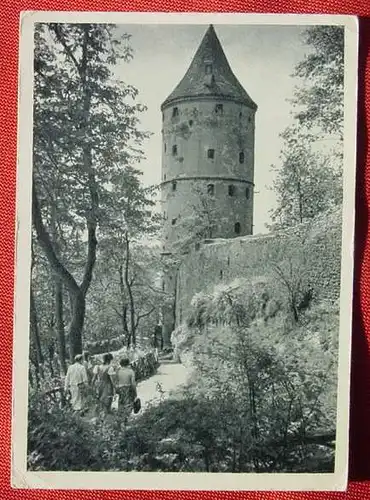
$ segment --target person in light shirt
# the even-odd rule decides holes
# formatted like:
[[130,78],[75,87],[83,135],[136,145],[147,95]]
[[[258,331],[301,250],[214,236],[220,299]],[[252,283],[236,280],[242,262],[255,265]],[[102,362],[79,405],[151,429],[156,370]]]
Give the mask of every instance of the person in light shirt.
[[87,374],[82,362],[82,355],[76,355],[74,359],[74,363],[68,367],[68,368],[65,380],[65,391],[70,392],[71,396],[71,405],[73,410],[77,412],[84,412],[84,394],[88,385],[88,381]]

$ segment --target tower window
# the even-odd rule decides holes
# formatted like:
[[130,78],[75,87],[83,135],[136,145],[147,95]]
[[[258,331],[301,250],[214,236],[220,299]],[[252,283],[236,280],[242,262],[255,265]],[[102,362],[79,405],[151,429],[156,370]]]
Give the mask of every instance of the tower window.
[[241,230],[241,226],[239,222],[236,222],[234,228],[236,234],[240,234]]
[[176,191],[177,185],[176,181],[173,181],[172,184],[172,191]]
[[178,116],[179,114],[179,112],[178,107],[174,107],[172,113],[172,117],[174,118]]
[[164,144],[164,151],[165,153],[167,151],[167,147],[165,142]]
[[242,119],[243,115],[242,112],[239,112],[239,119]]
[[242,164],[243,164],[245,160],[245,156],[243,151],[239,153],[239,163]]
[[165,291],[165,283],[163,280],[162,285],[162,291]]
[[215,113],[218,114],[223,114],[223,104],[216,104],[215,109]]
[[214,195],[214,184],[208,184],[207,187],[207,193],[210,195]]
[[245,191],[246,199],[249,199],[250,197],[250,190],[248,186]]
[[235,186],[233,185],[229,185],[228,188],[228,192],[229,196],[235,196]]
[[176,156],[178,152],[177,147],[177,145],[173,145],[172,148],[172,155],[175,156]]
[[166,180],[166,174],[164,174],[164,180]]
[[220,270],[220,279],[224,278],[223,277],[223,270]]
[[215,150],[213,149],[208,149],[207,155],[208,159],[214,159],[215,154]]
[[248,117],[248,121],[250,124],[251,120],[251,116]]
[[193,125],[193,121],[191,118],[189,121],[189,126],[191,127]]
[[174,225],[176,224],[177,220],[177,218],[173,218],[175,219],[172,219],[171,224]]
[[208,75],[212,74],[212,70],[213,70],[212,64],[206,64],[205,67],[205,74]]

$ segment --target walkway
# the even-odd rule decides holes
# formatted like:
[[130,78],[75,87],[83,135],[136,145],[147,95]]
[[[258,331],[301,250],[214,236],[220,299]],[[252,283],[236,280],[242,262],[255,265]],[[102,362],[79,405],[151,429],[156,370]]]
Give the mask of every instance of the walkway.
[[[138,396],[141,400],[143,411],[150,404],[157,404],[162,400],[168,398],[172,391],[181,387],[186,381],[189,373],[184,365],[177,363],[168,363],[164,362],[159,367],[156,374],[149,378],[139,383],[137,388]],[[113,404],[114,409],[117,405],[116,400]]]

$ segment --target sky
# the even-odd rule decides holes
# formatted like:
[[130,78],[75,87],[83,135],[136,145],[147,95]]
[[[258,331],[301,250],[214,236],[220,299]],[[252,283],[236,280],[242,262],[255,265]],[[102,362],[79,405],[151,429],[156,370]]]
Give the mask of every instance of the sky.
[[[254,234],[267,232],[266,224],[270,222],[269,212],[275,207],[276,201],[275,195],[270,189],[273,179],[271,164],[278,164],[282,142],[279,135],[292,121],[291,113],[292,108],[288,101],[293,96],[294,86],[299,82],[291,76],[296,64],[303,59],[309,48],[302,43],[301,35],[304,28],[299,26],[251,25],[216,25],[214,26],[232,70],[244,88],[258,106],[255,125],[255,179]],[[208,27],[207,25],[120,25],[117,32],[130,34],[134,57],[129,63],[122,62],[117,69],[117,76],[138,89],[139,93],[137,101],[147,106],[148,110],[140,116],[142,129],[152,132],[151,138],[145,142],[144,149],[146,160],[141,162],[139,167],[143,172],[142,180],[146,185],[159,184],[161,177],[161,104],[180,81],[184,75]]]

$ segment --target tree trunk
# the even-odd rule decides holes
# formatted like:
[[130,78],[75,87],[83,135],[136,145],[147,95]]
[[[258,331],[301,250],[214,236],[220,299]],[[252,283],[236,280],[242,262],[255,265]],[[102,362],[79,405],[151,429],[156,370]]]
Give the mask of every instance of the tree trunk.
[[122,321],[123,333],[126,340],[126,343],[129,336],[129,331],[127,319],[127,306],[125,298],[125,287],[123,277],[123,265],[121,264],[118,269],[119,279],[120,292],[121,300],[121,304],[122,312],[120,316]]
[[36,358],[35,362],[36,371],[40,373],[41,377],[44,378],[43,364],[44,362],[41,346],[36,308],[33,291],[32,282],[31,280],[30,295],[30,323],[32,338],[34,345],[36,354]]
[[66,358],[66,351],[65,332],[64,327],[63,304],[63,285],[61,280],[59,276],[55,276],[55,307],[56,327],[58,338],[58,343],[59,357],[62,374],[65,375],[67,371]]
[[303,221],[303,198],[301,184],[300,180],[298,178],[297,186],[298,196],[299,214],[299,222],[302,223]]
[[[55,352],[53,342],[50,342],[48,346],[48,361],[50,373],[50,375],[53,379],[55,375],[54,372],[54,365],[53,367],[54,360],[54,356]],[[49,334],[51,339],[53,339],[53,330],[51,330]]]
[[[63,290],[63,283],[59,275],[52,271],[54,282],[54,295],[55,319],[58,342],[58,350],[60,366],[62,374],[65,375],[67,371],[66,360],[66,348],[64,324],[64,313]],[[60,254],[59,239],[56,225],[57,219],[57,204],[52,200],[51,207],[51,215],[50,226],[52,239],[54,246],[56,255],[60,258]]]
[[43,223],[39,203],[34,185],[33,192],[33,201],[32,205],[33,217],[33,221],[39,243],[45,254],[55,274],[58,275],[67,288],[72,300],[72,318],[69,331],[70,347],[70,351],[72,358],[77,354],[82,354],[82,331],[84,322],[85,306],[85,297],[92,278],[92,273],[96,259],[96,252],[97,242],[95,234],[95,225],[88,222],[88,250],[87,261],[85,267],[83,280],[80,288],[76,281],[57,256],[49,234],[46,229]]
[[82,353],[82,333],[84,322],[86,302],[85,301],[85,295],[81,292],[79,292],[74,295],[73,302],[72,321],[70,325],[69,331],[70,347],[70,356],[71,362],[75,356]]
[[130,333],[131,343],[134,348],[136,347],[136,335],[135,312],[135,305],[133,296],[132,289],[129,279],[130,257],[130,253],[129,238],[126,230],[125,237],[125,247],[126,255],[124,273],[124,280],[125,286],[127,290],[129,299],[130,326]]

